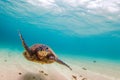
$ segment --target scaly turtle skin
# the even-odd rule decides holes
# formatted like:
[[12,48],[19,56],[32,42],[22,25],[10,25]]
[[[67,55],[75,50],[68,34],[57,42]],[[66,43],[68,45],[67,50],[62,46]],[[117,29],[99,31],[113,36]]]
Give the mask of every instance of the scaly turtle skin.
[[71,70],[72,70],[68,65],[59,59],[58,58],[54,52],[53,53],[52,49],[45,45],[41,44],[36,44],[29,48],[25,42],[23,38],[21,33],[19,31],[19,35],[22,42],[23,48],[24,46],[25,52],[23,54],[26,59],[30,61],[37,62],[43,64],[49,64],[55,62],[56,62],[63,65],[67,67]]

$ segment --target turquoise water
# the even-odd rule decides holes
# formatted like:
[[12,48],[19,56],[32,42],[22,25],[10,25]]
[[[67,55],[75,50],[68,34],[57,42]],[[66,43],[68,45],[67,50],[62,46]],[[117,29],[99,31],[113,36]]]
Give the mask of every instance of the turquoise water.
[[[29,46],[33,45],[35,43],[40,43],[45,44],[49,46],[58,54],[63,54],[73,56],[71,55],[76,55],[77,57],[82,56],[92,57],[97,58],[115,60],[120,60],[120,21],[119,23],[120,17],[120,6],[118,5],[117,4],[118,0],[116,0],[109,2],[106,6],[107,1],[97,3],[96,1],[90,1],[86,2],[82,1],[78,3],[74,1],[60,0],[43,0],[45,1],[39,0],[35,0],[37,1],[31,0],[25,0],[27,1],[22,0],[18,1],[12,0],[0,0],[0,47],[3,48],[17,49],[21,51],[22,53],[23,49],[20,39],[19,40],[18,32],[16,31],[20,30],[26,42]],[[101,5],[105,5],[105,7],[98,7],[96,6],[94,9],[94,6],[90,5],[91,2],[96,4],[97,5],[101,4]],[[112,4],[116,5],[115,8]],[[92,7],[87,7],[90,6]],[[110,10],[108,9],[111,8]]]

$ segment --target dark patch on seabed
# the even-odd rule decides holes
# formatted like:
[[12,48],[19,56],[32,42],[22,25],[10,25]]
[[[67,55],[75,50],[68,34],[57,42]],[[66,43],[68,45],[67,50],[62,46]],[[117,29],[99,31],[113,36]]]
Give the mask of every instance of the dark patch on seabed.
[[20,80],[47,80],[45,76],[44,75],[31,73],[29,72],[30,73],[26,73],[26,74],[22,76]]

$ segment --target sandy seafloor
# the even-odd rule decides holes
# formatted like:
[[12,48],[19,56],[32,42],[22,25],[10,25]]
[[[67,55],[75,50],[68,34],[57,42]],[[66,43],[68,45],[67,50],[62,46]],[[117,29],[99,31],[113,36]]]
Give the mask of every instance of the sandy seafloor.
[[109,60],[99,59],[85,57],[81,57],[64,55],[65,56],[61,55],[58,57],[61,59],[69,65],[73,70],[71,71],[66,67],[57,63],[48,64],[44,64],[44,65],[28,61],[23,57],[22,53],[23,52],[16,49],[12,50],[5,48],[7,49],[0,49],[0,80],[120,80],[120,63],[118,62],[114,62]]
[[[120,0],[0,0],[0,80],[120,80]],[[57,63],[49,64],[42,65],[37,63],[31,62],[25,59],[22,54],[23,52],[23,47],[18,35],[18,29],[21,33],[25,41],[28,46],[37,43],[44,44],[49,46],[53,49],[60,59],[69,65],[73,70],[71,71],[66,67]]]

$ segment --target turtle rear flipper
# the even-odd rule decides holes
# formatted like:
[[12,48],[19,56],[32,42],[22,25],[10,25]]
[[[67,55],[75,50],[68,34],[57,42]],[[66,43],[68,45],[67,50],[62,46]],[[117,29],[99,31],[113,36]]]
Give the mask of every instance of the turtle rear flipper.
[[72,70],[72,68],[62,61],[60,59],[56,59],[56,62],[63,65],[67,67],[71,70]]
[[29,48],[26,44],[23,37],[22,38],[22,34],[18,31],[20,38],[22,42],[22,44],[26,51],[27,52],[30,54],[31,54],[31,50]]

